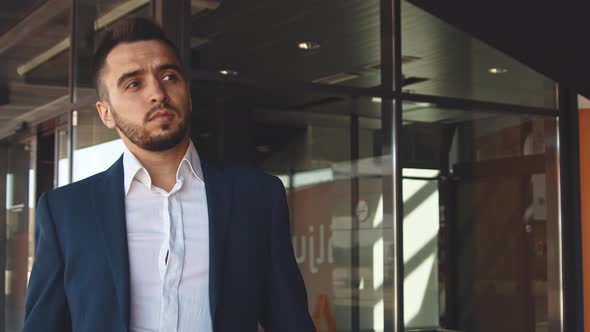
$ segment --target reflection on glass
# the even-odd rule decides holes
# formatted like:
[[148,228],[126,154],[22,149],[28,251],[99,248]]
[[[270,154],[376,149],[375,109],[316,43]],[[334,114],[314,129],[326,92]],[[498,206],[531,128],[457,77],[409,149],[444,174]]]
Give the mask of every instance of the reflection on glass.
[[97,0],[94,1],[96,12],[95,24],[98,30],[108,25],[121,18],[131,15],[149,16],[150,0]]
[[[78,58],[74,59],[74,63],[76,74],[73,78],[72,84],[74,88],[72,95],[74,103],[82,108],[94,108],[94,104],[97,99],[93,78],[92,67],[92,60],[91,56],[96,48],[98,43],[101,38],[101,33],[106,29],[122,19],[133,16],[150,17],[150,0],[98,0],[81,4],[78,10],[77,29],[83,32],[83,41],[79,42]],[[94,32],[92,43],[87,42],[88,39],[87,34]]]
[[74,159],[76,162],[73,172],[74,181],[80,180],[101,172],[105,170],[113,164],[121,155],[124,151],[125,147],[121,139],[118,139],[95,145],[74,151]]
[[[105,127],[99,117],[95,105],[98,98],[92,82],[82,80],[74,82],[78,98],[77,103],[78,108],[73,113],[73,145],[72,180],[77,181],[103,171],[112,165],[124,151],[124,146],[116,131]],[[150,0],[100,0],[92,3],[93,8],[84,14],[92,13],[93,16],[87,18],[94,21],[93,27],[96,33],[93,43],[97,44],[102,30],[122,19],[131,16],[137,16],[150,17]],[[77,65],[80,72],[88,72],[89,68],[84,67],[84,61],[80,61]],[[90,75],[80,75],[84,77],[90,77]]]
[[[358,324],[362,330],[382,331],[383,327],[383,286],[384,272],[383,221],[380,160],[368,158],[354,161],[332,163],[330,167],[315,170],[295,172],[289,175],[279,175],[287,189],[292,217],[292,232],[295,255],[306,282],[310,309],[319,331],[355,331],[353,324]],[[351,192],[358,192],[354,201]],[[358,291],[358,300],[352,295]],[[327,136],[320,141],[331,140]]]
[[550,280],[559,275],[559,267],[552,264],[557,253],[557,223],[555,191],[555,153],[547,144],[555,146],[555,119],[550,117],[528,116],[438,108],[434,105],[417,107],[415,103],[405,102],[403,117],[402,147],[404,218],[404,261],[405,267],[404,294],[405,328],[450,329],[460,331],[547,331],[549,308],[557,304],[549,296]]
[[89,108],[84,108],[75,112],[76,124],[74,129],[75,135],[75,145],[73,153],[73,181],[77,181],[88,177],[108,169],[121,155],[125,149],[123,142],[119,138],[117,132],[104,126],[96,110]]
[[66,126],[65,128],[57,129],[56,145],[57,147],[57,187],[61,187],[70,183],[70,174],[69,151],[69,130]]
[[439,212],[439,197],[437,180],[433,179],[438,175],[438,171],[427,169],[403,169],[403,175],[412,174],[411,176],[402,180],[404,203],[404,264],[405,268],[404,295],[404,317],[408,328],[431,326],[437,326],[439,321],[440,305],[439,301],[440,291],[438,274],[439,270],[438,259],[438,234],[440,225]]
[[34,186],[30,185],[31,147],[27,142],[11,142],[1,150],[2,159],[6,161],[0,164],[0,173],[3,178],[3,192],[0,197],[4,198],[2,202],[4,214],[0,219],[4,221],[3,226],[6,232],[5,255],[6,263],[4,272],[5,282],[4,296],[5,320],[0,328],[9,332],[21,331],[24,314],[24,301],[30,266],[32,239],[29,228],[32,221],[30,220],[32,213],[30,203],[30,189]]
[[[68,49],[69,37],[71,29],[70,20],[70,7],[61,4],[56,6],[52,15],[43,15],[43,21],[36,21],[30,26],[23,27],[23,22],[15,22],[15,26],[5,31],[6,40],[11,40],[12,36],[21,36],[13,43],[5,43],[0,54],[0,70],[2,77],[0,84],[0,102],[3,114],[9,115],[7,120],[0,125],[0,137],[10,135],[25,122],[32,121],[29,115],[33,112],[39,115],[65,110],[69,101],[69,64],[70,58]],[[31,15],[39,9],[31,1],[26,4],[3,7],[3,16],[10,17],[13,10],[21,7],[27,9],[27,14],[20,17]]]
[[382,172],[380,134],[380,105],[368,99],[289,91],[267,91],[236,85],[194,81],[191,83],[194,114],[192,134],[201,158],[220,159],[251,165],[278,176],[285,186],[291,215],[291,228],[294,253],[307,288],[310,313],[319,331],[383,331],[384,322],[385,272],[391,268],[385,257],[384,233],[392,230],[383,223]]
[[[6,250],[0,250],[6,265],[1,277],[5,284],[0,301],[3,301],[4,319],[0,319],[0,330],[8,332],[21,331],[24,318],[24,302],[27,282],[33,260],[34,246],[34,210],[38,177],[36,176],[36,143],[28,138],[21,138],[31,128],[25,125],[39,119],[68,109],[69,97],[70,53],[68,49],[69,38],[71,31],[69,2],[57,2],[49,9],[42,1],[8,2],[2,6],[2,16],[6,18],[0,23],[2,33],[3,45],[0,54],[0,71],[2,75],[0,82],[0,104],[6,121],[0,121],[0,137],[4,138],[0,152],[1,213],[0,220],[6,231],[6,241],[0,244]],[[53,168],[48,182],[52,184],[54,179]],[[5,138],[18,131],[18,137]],[[26,20],[27,16],[36,16],[34,20],[30,19]],[[56,140],[51,140],[52,151]],[[51,162],[56,158],[52,153]]]
[[550,108],[556,108],[555,99],[555,89],[553,81],[476,39],[404,0],[402,4],[402,69],[404,77],[404,92],[462,98]]
[[193,54],[192,67],[215,74],[236,76],[260,81],[271,80],[298,81],[362,87],[380,86],[380,27],[379,0],[369,0],[282,1],[258,0],[253,2],[212,0],[205,2],[209,5],[193,6],[191,46]]

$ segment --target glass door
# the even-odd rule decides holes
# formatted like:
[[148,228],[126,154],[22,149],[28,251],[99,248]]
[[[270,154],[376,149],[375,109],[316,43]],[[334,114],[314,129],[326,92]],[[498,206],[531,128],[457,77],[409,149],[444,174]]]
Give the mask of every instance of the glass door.
[[2,199],[0,219],[3,223],[0,240],[2,245],[0,262],[4,271],[2,279],[3,289],[1,303],[3,319],[1,319],[0,331],[15,332],[21,330],[24,312],[24,302],[27,284],[32,264],[34,249],[34,227],[35,183],[35,165],[36,145],[33,138],[6,140],[0,148],[1,157],[0,168],[2,187]]

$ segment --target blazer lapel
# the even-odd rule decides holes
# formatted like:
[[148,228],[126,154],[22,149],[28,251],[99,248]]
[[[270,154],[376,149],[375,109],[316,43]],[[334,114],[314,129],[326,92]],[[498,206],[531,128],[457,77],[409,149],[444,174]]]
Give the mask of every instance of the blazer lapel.
[[124,182],[123,159],[121,156],[105,173],[101,180],[95,188],[95,195],[93,202],[95,203],[94,210],[105,248],[111,268],[115,285],[119,312],[124,321],[126,329],[128,329],[130,320],[129,289],[129,265],[125,210]]
[[210,302],[211,316],[213,323],[215,319],[221,292],[221,283],[223,279],[223,267],[226,239],[229,222],[232,193],[232,184],[227,174],[222,173],[221,166],[215,165],[209,162],[201,161],[202,166],[206,192],[209,218],[209,244],[210,249],[209,284]]

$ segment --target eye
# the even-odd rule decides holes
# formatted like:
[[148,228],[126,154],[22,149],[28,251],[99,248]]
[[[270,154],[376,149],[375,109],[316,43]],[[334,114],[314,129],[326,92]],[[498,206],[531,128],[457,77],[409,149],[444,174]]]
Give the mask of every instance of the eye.
[[170,73],[172,74],[168,74],[164,75],[162,79],[165,80],[176,80],[178,75]]
[[136,87],[138,86],[138,82],[136,81],[133,81],[129,82],[126,86],[127,89]]

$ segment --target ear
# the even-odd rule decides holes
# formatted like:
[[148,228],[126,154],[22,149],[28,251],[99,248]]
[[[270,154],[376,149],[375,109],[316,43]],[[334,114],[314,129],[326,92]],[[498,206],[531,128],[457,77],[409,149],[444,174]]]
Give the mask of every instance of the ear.
[[97,101],[96,103],[96,107],[99,115],[102,121],[105,126],[111,129],[115,128],[115,121],[114,121],[110,106],[109,107],[108,102],[104,101]]

